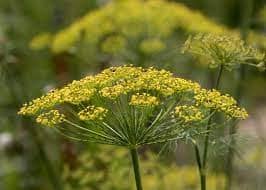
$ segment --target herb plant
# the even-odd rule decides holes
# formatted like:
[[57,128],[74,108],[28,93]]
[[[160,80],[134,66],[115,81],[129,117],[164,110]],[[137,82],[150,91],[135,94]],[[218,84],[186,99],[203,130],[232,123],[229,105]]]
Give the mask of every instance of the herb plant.
[[60,89],[56,89],[43,96],[32,101],[26,104],[20,109],[19,114],[35,116],[37,122],[46,126],[51,127],[65,136],[78,141],[105,144],[125,147],[130,150],[135,174],[136,186],[138,190],[142,189],[137,150],[140,146],[150,144],[159,143],[163,143],[171,141],[192,139],[196,136],[206,133],[206,130],[202,127],[214,112],[219,112],[224,114],[229,121],[230,118],[239,119],[244,119],[248,116],[246,110],[238,107],[236,101],[228,95],[222,95],[219,91],[201,88],[199,84],[185,79],[174,77],[173,74],[165,70],[159,70],[152,68],[145,69],[140,67],[126,66],[119,67],[111,67],[94,76],[88,76],[78,81],[74,81],[70,84]]

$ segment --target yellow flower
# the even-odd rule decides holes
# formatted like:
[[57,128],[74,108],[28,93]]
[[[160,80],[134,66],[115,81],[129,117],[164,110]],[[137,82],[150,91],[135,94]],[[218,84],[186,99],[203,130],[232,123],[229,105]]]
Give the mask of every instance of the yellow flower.
[[[177,95],[189,93],[193,93],[197,104],[200,105],[223,112],[233,117],[246,118],[247,114],[245,110],[237,107],[236,101],[228,95],[221,95],[221,93],[215,90],[208,90],[200,88],[200,85],[191,81],[175,77],[169,72],[165,70],[159,70],[152,68],[144,69],[140,67],[126,66],[119,67],[112,67],[107,69],[95,76],[89,76],[78,81],[74,81],[61,89],[57,89],[50,92],[49,93],[26,104],[20,109],[19,114],[28,115],[34,115],[40,112],[53,108],[54,106],[66,103],[77,105],[88,102],[98,97],[107,98],[114,101],[122,95],[126,95],[130,92],[135,92],[131,98],[130,104],[134,105],[141,104],[148,104],[157,105],[159,102],[159,96],[167,97]],[[146,91],[147,92],[152,92],[152,94],[148,93],[141,93]]]
[[[227,28],[214,22],[198,12],[190,9],[183,4],[164,1],[162,0],[151,1],[133,0],[126,0],[122,1],[112,1],[105,6],[97,10],[90,12],[77,20],[69,26],[63,29],[54,35],[50,44],[52,52],[59,53],[71,49],[80,39],[92,46],[97,47],[100,43],[100,46],[104,52],[113,53],[115,52],[123,46],[125,41],[135,41],[142,38],[144,35],[151,39],[142,41],[140,47],[141,50],[146,53],[151,53],[160,51],[165,48],[165,42],[156,38],[164,39],[168,39],[176,35],[175,32],[177,29],[181,29],[188,33],[209,32],[221,34],[230,31]],[[107,36],[112,36],[114,33],[116,36],[107,38],[106,40],[102,41]]]
[[149,95],[151,94],[143,93],[141,94],[139,93],[132,95],[131,100],[129,104],[131,105],[138,106],[155,106],[159,104],[159,102],[157,98],[153,96]]
[[107,112],[107,110],[105,108],[92,106],[88,106],[88,107],[78,113],[78,115],[80,119],[85,121],[94,120],[102,120],[105,116]]
[[[146,68],[127,66],[121,66],[119,67],[111,67],[94,76],[89,76],[77,81],[71,83],[60,89],[56,89],[39,98],[33,100],[20,109],[19,114],[26,115],[37,115],[37,122],[41,123],[48,126],[54,126],[65,121],[65,125],[61,127],[57,126],[57,130],[74,139],[105,144],[110,144],[122,146],[139,146],[145,144],[149,144],[163,142],[179,138],[188,123],[194,122],[190,127],[194,127],[198,126],[210,110],[221,112],[227,116],[237,119],[245,119],[247,116],[245,109],[238,107],[236,101],[228,95],[223,95],[219,92],[215,90],[208,90],[201,88],[199,84],[191,81],[175,77],[173,74],[165,70],[158,70],[154,68]],[[55,108],[63,110],[67,118],[58,112]],[[138,107],[146,109],[135,109]]]
[[174,112],[175,118],[176,116],[179,120],[180,119],[186,123],[194,122],[196,121],[200,121],[204,118],[204,114],[201,112],[200,108],[198,108],[194,106],[189,106],[186,105],[182,106],[176,106]]
[[223,65],[229,70],[233,69],[241,64],[245,64],[252,65],[257,67],[257,64],[264,62],[265,54],[261,52],[257,49],[251,46],[245,44],[245,43],[241,38],[236,35],[225,35],[203,34],[198,34],[194,36],[190,36],[183,46],[183,52],[188,52],[197,57],[201,58],[210,65],[208,67],[214,68],[220,66],[218,65]]
[[224,113],[230,117],[234,118],[245,119],[249,116],[244,108],[240,108],[237,106],[237,102],[230,96],[228,94],[222,95],[221,94],[221,93],[216,90],[209,90],[203,89],[197,93],[194,98],[195,98],[196,102],[196,103],[199,107],[200,105],[210,109],[218,111]]
[[43,113],[39,115],[36,119],[36,122],[46,126],[53,127],[63,122],[64,122],[65,118],[66,117],[62,114],[58,112],[60,111],[56,110],[50,110],[49,112]]

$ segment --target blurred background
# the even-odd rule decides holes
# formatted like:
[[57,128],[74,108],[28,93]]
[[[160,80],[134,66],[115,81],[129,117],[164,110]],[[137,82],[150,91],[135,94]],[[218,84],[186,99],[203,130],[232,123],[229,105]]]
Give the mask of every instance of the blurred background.
[[[107,190],[124,190],[135,189],[132,180],[132,170],[129,164],[130,160],[126,150],[92,144],[80,144],[66,139],[50,130],[39,126],[32,120],[17,115],[17,111],[23,103],[41,95],[56,87],[59,87],[75,79],[79,79],[86,75],[96,73],[107,67],[126,63],[145,67],[150,66],[167,69],[179,76],[197,81],[207,88],[211,85],[215,71],[187,55],[181,53],[181,46],[189,35],[200,32],[209,32],[216,33],[238,31],[246,42],[256,46],[262,51],[266,51],[266,0],[183,0],[161,1],[95,0],[0,0],[0,190],[7,190]],[[213,147],[208,185],[209,190],[231,189],[236,190],[264,190],[266,184],[266,73],[253,68],[241,67],[238,71],[226,72],[223,77],[222,91],[231,94],[245,106],[250,114],[249,119],[238,124],[236,148],[232,163],[228,167],[228,141]],[[159,146],[145,147],[141,151],[141,167],[145,189],[162,190],[199,190],[199,181],[193,153],[189,144],[178,144],[171,144],[167,150]],[[231,175],[229,189],[227,178]],[[86,29],[79,29],[86,24]]]

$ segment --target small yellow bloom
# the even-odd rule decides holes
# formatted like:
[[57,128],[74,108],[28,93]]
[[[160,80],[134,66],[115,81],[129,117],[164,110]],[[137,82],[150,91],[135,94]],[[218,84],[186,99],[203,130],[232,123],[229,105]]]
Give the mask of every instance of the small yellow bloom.
[[237,35],[228,35],[230,34],[225,35],[203,34],[198,34],[188,38],[183,47],[183,52],[188,52],[197,57],[198,57],[208,64],[210,68],[215,68],[220,65],[224,65],[229,71],[241,64],[246,64],[253,65],[257,67],[257,64],[264,62],[265,54],[261,52],[257,49],[251,46],[245,44],[245,42]]
[[195,96],[196,104],[200,106],[200,105],[205,107],[208,108],[224,113],[230,117],[234,118],[245,119],[248,117],[248,114],[246,110],[237,106],[237,102],[230,96],[228,94],[224,95],[220,95],[222,94],[216,90],[210,90],[202,89],[202,90],[198,92]]
[[58,112],[60,111],[56,110],[50,110],[49,112],[43,113],[39,115],[36,119],[36,122],[49,127],[54,127],[54,126],[59,124],[63,122],[64,122],[65,118],[66,117],[62,114]]
[[131,105],[138,106],[155,106],[159,104],[159,102],[157,98],[153,96],[149,95],[151,94],[143,93],[141,94],[139,93],[132,95],[131,100],[129,104]]
[[106,116],[107,110],[107,109],[101,107],[89,106],[88,107],[78,113],[78,115],[80,119],[81,120],[85,121],[94,120],[101,120]]
[[176,106],[175,108],[174,115],[179,119],[180,119],[186,123],[199,121],[203,119],[204,118],[204,114],[202,113],[200,109],[194,106],[182,105],[184,106]]

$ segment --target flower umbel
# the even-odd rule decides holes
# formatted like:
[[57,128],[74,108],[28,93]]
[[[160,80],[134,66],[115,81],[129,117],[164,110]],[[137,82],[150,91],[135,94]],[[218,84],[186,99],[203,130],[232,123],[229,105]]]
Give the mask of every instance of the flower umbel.
[[174,116],[181,119],[182,120],[186,123],[192,122],[196,122],[200,121],[204,119],[204,115],[198,107],[185,105],[183,106],[176,106],[174,112]]
[[64,122],[65,118],[66,117],[62,114],[58,112],[60,111],[56,110],[49,110],[51,111],[40,114],[36,119],[36,123],[37,122],[41,124],[49,127],[53,127],[60,124],[60,123]]
[[242,40],[236,35],[225,35],[203,34],[197,34],[197,35],[189,37],[185,43],[183,47],[183,52],[188,52],[200,58],[204,61],[208,63],[209,67],[214,68],[218,67],[220,65],[224,65],[228,70],[232,70],[233,68],[237,67],[241,64],[245,64],[254,66],[259,68],[259,64],[263,63],[265,59],[265,54],[261,52],[257,49],[251,46],[245,44],[243,40]]
[[131,100],[129,104],[131,105],[140,106],[155,106],[159,104],[159,102],[157,98],[146,93],[141,94],[137,93],[137,94],[132,95]]
[[[133,0],[125,0],[121,1],[112,1],[101,8],[90,12],[78,19],[72,24],[53,35],[50,41],[51,52],[58,53],[70,50],[81,39],[89,45],[101,47],[102,51],[107,53],[114,54],[118,53],[123,48],[127,41],[136,41],[141,38],[139,46],[142,51],[147,54],[156,53],[162,50],[166,47],[164,42],[165,40],[175,36],[176,29],[181,29],[189,33],[206,32],[219,33],[219,34],[227,32],[227,28],[214,22],[213,21],[197,11],[192,10],[180,3],[176,3],[160,0],[153,1]],[[143,39],[143,36],[147,36],[151,39],[147,40]],[[33,46],[34,49],[38,47],[42,44]]]
[[196,104],[199,106],[203,106],[210,109],[225,113],[228,116],[234,118],[246,119],[248,116],[246,110],[237,106],[237,102],[230,96],[228,94],[224,95],[222,95],[219,91],[215,90],[209,90],[203,89],[196,95],[195,96]]
[[81,121],[82,120],[86,121],[93,120],[104,120],[102,119],[106,116],[107,110],[105,108],[92,106],[88,106],[88,107],[78,113],[78,115]]
[[[149,68],[145,69],[140,67],[126,66],[119,67],[111,67],[94,76],[88,76],[78,81],[74,81],[62,88],[53,90],[45,95],[26,104],[20,109],[19,114],[37,116],[37,122],[49,126],[55,126],[55,129],[62,133],[66,136],[76,140],[130,147],[134,147],[142,145],[169,141],[183,138],[189,129],[199,125],[205,117],[208,117],[208,110],[218,111],[231,118],[240,119],[245,119],[247,115],[246,111],[242,108],[238,107],[236,101],[228,95],[223,95],[215,90],[207,90],[200,87],[200,85],[191,81],[175,77],[169,72],[165,70],[158,70],[154,68]],[[65,115],[59,113],[58,109],[63,110]]]

